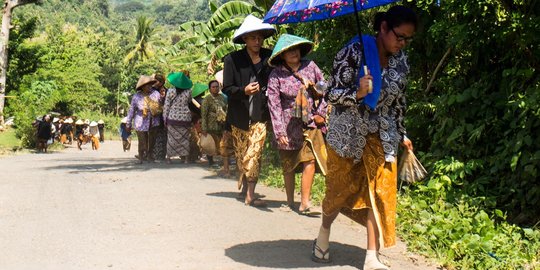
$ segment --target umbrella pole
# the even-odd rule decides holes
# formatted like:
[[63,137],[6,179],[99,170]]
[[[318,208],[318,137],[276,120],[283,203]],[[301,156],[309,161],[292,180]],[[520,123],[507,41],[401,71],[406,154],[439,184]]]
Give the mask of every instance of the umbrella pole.
[[[357,28],[360,44],[362,44],[362,49],[363,51],[361,59],[361,65],[363,65],[364,73],[366,76],[368,73],[368,69],[366,59],[363,42],[362,37],[360,22],[360,21],[358,13],[358,8],[357,6],[358,0],[353,0],[354,11]],[[369,91],[367,92],[371,93],[372,91],[372,83],[371,80],[369,86]]]

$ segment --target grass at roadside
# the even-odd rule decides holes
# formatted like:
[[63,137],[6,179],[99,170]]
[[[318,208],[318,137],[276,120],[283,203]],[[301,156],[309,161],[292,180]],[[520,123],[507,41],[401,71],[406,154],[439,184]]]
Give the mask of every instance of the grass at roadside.
[[9,128],[3,132],[0,132],[0,148],[3,148],[12,149],[20,146],[20,140],[16,137],[15,133],[15,129]]

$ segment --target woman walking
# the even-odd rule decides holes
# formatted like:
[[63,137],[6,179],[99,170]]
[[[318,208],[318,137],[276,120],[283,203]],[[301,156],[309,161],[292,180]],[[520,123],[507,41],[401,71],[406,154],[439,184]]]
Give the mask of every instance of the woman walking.
[[[406,55],[402,50],[412,38],[416,30],[417,18],[413,11],[403,6],[394,6],[384,13],[378,13],[375,18],[374,29],[377,33],[375,37],[369,36],[360,37],[364,46],[356,38],[338,53],[334,60],[334,68],[330,82],[330,89],[327,97],[330,104],[335,105],[329,117],[328,144],[328,173],[326,179],[327,190],[323,203],[323,218],[318,237],[313,244],[312,257],[315,262],[330,262],[329,244],[330,228],[334,220],[340,212],[367,227],[367,248],[364,269],[390,269],[379,261],[377,254],[380,247],[389,247],[395,245],[395,233],[397,174],[396,157],[399,143],[412,151],[412,142],[407,138],[404,122],[406,76],[410,72]],[[363,103],[372,84],[375,92],[380,89],[380,95],[374,110]],[[360,75],[363,47],[371,70],[367,73]]]
[[49,115],[44,115],[38,125],[37,135],[38,143],[38,152],[42,152],[47,153],[49,139],[50,141],[52,137],[53,139],[52,125],[51,116]]
[[190,152],[188,158],[189,163],[201,162],[202,157],[202,153],[199,144],[201,129],[201,106],[203,102],[203,97],[209,87],[205,84],[197,83],[193,85],[192,94],[192,99],[189,103],[189,108],[191,112],[192,118],[191,122],[192,122],[191,134],[190,145]]
[[138,156],[139,164],[142,164],[145,159],[153,163],[153,149],[155,142],[156,127],[158,127],[160,122],[159,115],[162,110],[162,108],[159,102],[160,96],[159,92],[155,91],[152,86],[155,82],[155,80],[149,76],[142,75],[139,79],[136,87],[137,93],[133,96],[127,117],[127,121],[126,126],[129,132],[134,126],[138,139]]
[[105,138],[104,134],[105,122],[101,119],[99,119],[97,123],[97,125],[100,137],[99,138],[99,142],[102,143],[103,143]]
[[191,102],[191,88],[193,85],[192,81],[182,72],[175,73],[172,73],[167,76],[167,80],[173,85],[173,88],[169,89],[165,98],[163,115],[167,129],[167,161],[170,165],[172,157],[180,157],[182,162],[185,162],[189,154],[190,144],[191,113],[188,107],[188,103]]
[[[211,135],[216,145],[216,150],[220,150],[220,144],[223,132],[226,116],[227,107],[224,96],[220,94],[220,84],[216,79],[209,82],[208,86],[210,90],[210,95],[206,96],[203,101],[201,107],[201,132],[203,136]],[[223,158],[224,166],[228,168],[228,157],[225,153],[221,153]],[[213,166],[214,164],[213,156],[207,156],[209,166]]]
[[123,152],[130,151],[131,143],[131,132],[128,131],[126,125],[127,121],[127,117],[124,117],[121,121],[120,127],[119,129],[120,135],[122,139],[123,147]]
[[313,86],[317,83],[323,81],[322,73],[316,64],[312,61],[301,59],[313,49],[313,43],[305,39],[293,35],[284,34],[278,40],[268,63],[275,68],[269,76],[268,91],[268,103],[275,137],[282,165],[288,204],[282,206],[283,210],[290,211],[294,206],[295,173],[297,169],[301,169],[302,173],[301,188],[301,202],[298,210],[301,215],[320,215],[320,212],[312,211],[310,197],[316,166],[325,176],[326,172],[326,148],[322,131],[325,127],[325,120],[327,112],[327,103],[321,98],[322,94],[317,93]]
[[[164,124],[163,114],[159,114],[160,121],[160,125],[156,129],[156,136],[153,155],[155,159],[160,161],[165,160],[166,156],[167,138],[167,131]],[[153,86],[154,89],[160,93],[160,102],[161,106],[164,106],[165,97],[166,97],[167,90],[164,86],[165,82],[165,77],[160,74],[155,74],[151,76],[157,81]]]

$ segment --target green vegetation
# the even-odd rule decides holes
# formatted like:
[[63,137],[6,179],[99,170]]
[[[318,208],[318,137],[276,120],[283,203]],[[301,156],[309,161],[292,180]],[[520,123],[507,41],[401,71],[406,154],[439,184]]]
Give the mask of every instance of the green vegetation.
[[5,149],[12,149],[16,148],[20,146],[20,140],[16,137],[15,130],[13,129],[8,129],[3,132],[0,132],[0,148]]
[[[403,188],[399,198],[398,225],[399,234],[414,251],[436,259],[449,269],[540,269],[540,187],[537,182],[540,165],[540,141],[533,138],[540,130],[540,77],[538,73],[540,58],[538,29],[539,25],[540,5],[530,2],[506,1],[442,1],[441,6],[436,6],[433,1],[409,1],[408,5],[418,12],[421,24],[420,30],[408,50],[412,70],[408,92],[409,106],[407,122],[408,132],[423,163],[430,172],[430,177],[423,182]],[[353,17],[343,17],[336,20],[301,24],[287,31],[316,40],[318,48],[311,56],[327,74],[331,71],[332,57],[355,33],[356,29],[348,27]],[[275,169],[264,170],[266,183],[283,185],[278,163],[274,163]],[[361,13],[363,32],[370,33],[370,21],[377,9]],[[321,198],[321,188],[314,187],[314,199]]]
[[[409,79],[407,128],[419,157],[431,174],[424,182],[404,187],[400,193],[398,218],[400,235],[414,251],[437,259],[449,269],[540,269],[540,187],[538,183],[540,164],[540,141],[536,137],[540,132],[540,34],[540,5],[539,1],[483,0],[441,1],[440,7],[431,0],[402,1],[418,12],[421,26],[408,51],[412,69]],[[139,75],[188,69],[196,82],[206,82],[222,65],[219,59],[236,48],[230,41],[233,33],[247,13],[264,14],[272,1],[258,0],[235,1],[171,0],[140,1],[128,0],[49,0],[40,5],[24,6],[15,12],[11,34],[7,94],[16,97],[7,100],[6,115],[16,115],[17,134],[25,145],[32,145],[32,119],[51,111],[105,121],[111,135],[115,134],[120,119],[125,113]],[[330,71],[334,55],[357,31],[351,26],[352,16],[332,20],[279,27],[279,31],[300,35],[315,41],[317,50],[310,55],[327,75]],[[276,154],[267,143],[263,180],[269,185],[283,187],[282,176]],[[370,24],[376,9],[360,13],[364,33],[371,33]],[[320,201],[324,195],[324,180],[318,175],[313,190],[314,201]],[[266,45],[271,47],[275,39],[269,39]]]

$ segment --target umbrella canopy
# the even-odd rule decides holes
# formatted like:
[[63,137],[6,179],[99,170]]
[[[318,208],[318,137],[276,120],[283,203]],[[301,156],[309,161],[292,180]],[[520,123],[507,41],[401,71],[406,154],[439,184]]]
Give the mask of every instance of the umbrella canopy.
[[[359,11],[398,2],[400,0],[277,0],[263,19],[265,23],[278,24],[295,23],[329,19],[353,13]],[[356,3],[356,10],[354,3]]]

